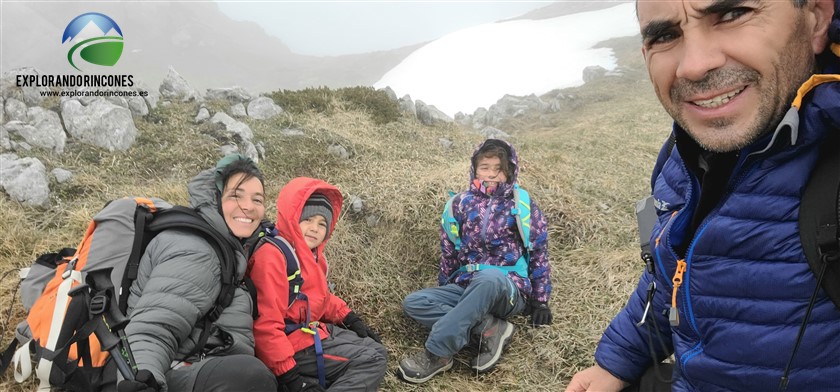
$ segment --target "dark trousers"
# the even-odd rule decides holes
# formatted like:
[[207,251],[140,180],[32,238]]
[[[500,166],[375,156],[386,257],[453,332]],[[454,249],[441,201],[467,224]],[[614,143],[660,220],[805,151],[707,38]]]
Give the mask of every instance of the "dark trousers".
[[269,369],[256,357],[248,355],[234,355],[214,358],[201,367],[196,376],[192,392],[216,391],[220,392],[229,391],[256,392],[274,392],[278,389],[276,379]]
[[[387,369],[387,351],[384,346],[369,338],[361,338],[354,332],[328,324],[329,337],[322,340],[324,356],[325,376],[329,391],[333,392],[342,391],[376,391],[383,380]],[[301,375],[316,382],[318,378],[316,357],[314,345],[296,353],[294,357]]]

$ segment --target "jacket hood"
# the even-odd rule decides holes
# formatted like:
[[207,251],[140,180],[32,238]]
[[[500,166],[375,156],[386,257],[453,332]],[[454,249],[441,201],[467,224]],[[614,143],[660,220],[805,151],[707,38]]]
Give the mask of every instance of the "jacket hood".
[[337,221],[340,215],[343,202],[343,197],[338,188],[322,180],[305,177],[299,177],[293,179],[281,189],[276,200],[277,214],[276,228],[281,236],[289,241],[295,249],[308,249],[300,229],[299,223],[303,208],[306,202],[313,193],[319,193],[325,195],[331,204],[333,211],[333,217],[325,240],[317,248],[317,255],[319,260],[323,260],[323,249],[333,232]]
[[190,206],[197,210],[204,220],[208,222],[212,227],[225,236],[237,250],[242,251],[241,243],[232,234],[220,212],[219,205],[220,194],[216,187],[216,178],[215,169],[209,169],[201,172],[192,179],[188,185],[188,189]]
[[514,147],[506,141],[498,139],[487,139],[480,144],[474,151],[471,158],[470,175],[470,191],[478,191],[478,189],[474,182],[476,175],[477,156],[480,150],[485,146],[495,144],[500,146],[507,150],[509,159],[507,160],[513,169],[511,178],[509,178],[507,184],[500,184],[499,188],[496,190],[496,194],[505,194],[512,193],[513,185],[517,183],[519,170],[518,160],[518,156]]

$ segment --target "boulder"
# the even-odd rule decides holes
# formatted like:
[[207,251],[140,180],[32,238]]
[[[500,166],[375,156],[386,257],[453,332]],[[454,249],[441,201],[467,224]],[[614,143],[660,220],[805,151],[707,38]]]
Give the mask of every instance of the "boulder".
[[52,150],[57,153],[63,153],[67,137],[58,114],[50,110],[36,106],[28,109],[27,114],[29,121],[36,131],[34,134],[28,133],[19,133],[27,142],[38,147]]
[[62,117],[68,133],[74,138],[83,142],[106,148],[111,151],[117,150],[124,151],[132,146],[137,135],[137,130],[134,124],[130,110],[116,105],[103,99],[99,99],[86,106],[76,100],[70,100],[62,103]]
[[383,91],[388,97],[391,101],[397,102],[398,98],[395,92],[389,87],[391,86],[387,86],[379,90],[379,91]]
[[245,108],[244,104],[240,103],[235,103],[237,104],[232,105],[230,109],[231,115],[235,116],[236,117],[243,117],[247,116],[246,108]]
[[223,112],[217,112],[210,120],[211,123],[222,123],[226,132],[230,135],[237,135],[241,140],[245,141],[245,140],[249,141],[253,138],[253,133],[249,126],[231,117]]
[[72,172],[69,171],[64,169],[59,168],[55,168],[50,172],[59,184],[69,181],[73,176]]
[[49,193],[48,180],[45,167],[37,158],[19,158],[14,154],[0,154],[0,188],[13,199],[22,203],[43,208],[49,207]]
[[28,121],[27,114],[27,108],[26,104],[21,101],[14,98],[8,98],[5,102],[5,109],[6,117],[7,121],[17,121],[26,122]]
[[349,159],[350,155],[346,148],[340,145],[330,145],[327,150],[328,153],[340,159],[341,160],[345,160]]
[[195,123],[202,123],[210,118],[210,114],[207,108],[203,107],[201,107],[198,112],[194,120]]
[[23,67],[4,72],[0,79],[0,88],[3,98],[14,98],[30,106],[40,105],[44,98],[40,92],[49,91],[49,87],[43,87],[27,86],[17,87],[17,75],[33,75],[38,76],[42,73],[35,68],[29,67]]
[[432,105],[426,105],[422,100],[418,100],[415,102],[417,117],[422,124],[431,126],[432,125],[452,123],[453,119]]
[[398,100],[400,110],[404,113],[406,113],[413,117],[417,116],[416,115],[416,107],[414,102],[408,94],[407,94]]
[[143,97],[137,96],[126,97],[126,99],[128,108],[133,115],[142,117],[148,115],[150,110],[146,100]]
[[597,65],[593,66],[588,66],[583,69],[582,74],[582,78],[584,83],[588,83],[599,78],[603,77],[607,72],[607,70],[600,66]]
[[232,104],[244,103],[249,101],[253,98],[251,94],[243,88],[238,86],[227,88],[217,88],[207,89],[205,96],[205,99],[210,100],[225,100]]
[[272,118],[283,113],[284,112],[282,108],[274,103],[273,99],[266,97],[259,97],[249,102],[247,109],[247,115],[253,118],[263,120]]
[[197,101],[201,100],[200,94],[194,89],[188,83],[174,68],[170,66],[168,73],[162,82],[159,88],[160,93],[163,98],[173,100],[180,100],[183,102],[191,101],[193,100]]

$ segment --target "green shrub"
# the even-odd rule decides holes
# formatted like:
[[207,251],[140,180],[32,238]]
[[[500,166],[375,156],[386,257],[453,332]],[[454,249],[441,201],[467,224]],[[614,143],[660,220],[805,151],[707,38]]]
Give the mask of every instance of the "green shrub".
[[341,100],[347,104],[350,109],[358,110],[367,112],[375,123],[380,124],[385,124],[398,120],[401,114],[397,103],[391,100],[385,92],[371,87],[350,87],[337,90]]
[[285,110],[292,113],[304,113],[310,111],[327,115],[335,114],[335,108],[342,107],[349,110],[363,111],[368,114],[376,124],[385,124],[395,121],[401,116],[397,103],[393,101],[382,91],[377,90],[371,87],[358,86],[341,88],[334,90],[327,87],[308,88],[301,90],[279,90],[268,95]]

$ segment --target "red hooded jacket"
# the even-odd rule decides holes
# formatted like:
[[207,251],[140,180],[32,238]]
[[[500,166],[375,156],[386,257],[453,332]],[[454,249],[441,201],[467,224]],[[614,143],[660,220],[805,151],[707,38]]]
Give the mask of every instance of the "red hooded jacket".
[[[328,334],[324,323],[339,324],[351,310],[343,300],[329,292],[327,281],[328,266],[322,250],[334,229],[337,219],[340,215],[343,197],[336,187],[321,180],[303,177],[299,177],[292,180],[280,190],[276,203],[278,213],[276,225],[279,235],[289,242],[296,253],[304,282],[300,290],[308,297],[308,301],[297,300],[289,307],[289,288],[286,270],[286,261],[282,253],[275,246],[261,246],[253,255],[249,263],[249,275],[256,286],[259,317],[254,322],[254,331],[256,356],[265,363],[275,375],[282,375],[295,365],[294,354],[314,344],[314,337],[298,329],[287,336],[284,331],[287,320],[294,323],[302,323],[306,321],[307,305],[310,313],[310,321],[319,321],[319,337],[324,340]],[[300,230],[299,221],[305,202],[314,193],[324,194],[332,205],[334,215],[325,240],[314,251],[309,249]]]

